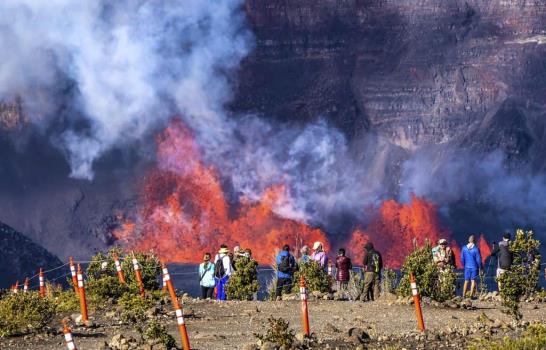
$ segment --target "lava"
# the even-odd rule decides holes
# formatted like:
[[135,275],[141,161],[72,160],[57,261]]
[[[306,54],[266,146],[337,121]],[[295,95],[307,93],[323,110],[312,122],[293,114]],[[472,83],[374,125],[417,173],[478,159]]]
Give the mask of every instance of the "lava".
[[382,252],[384,265],[390,268],[400,268],[406,256],[414,250],[414,244],[421,246],[427,241],[434,245],[441,238],[449,238],[450,233],[440,222],[436,205],[412,194],[410,202],[402,204],[392,199],[382,202],[377,214],[366,228],[359,228],[354,231],[348,244],[349,250],[356,263],[362,260],[364,243],[371,240],[378,251]]
[[[150,171],[144,182],[137,212],[112,234],[124,243],[128,249],[141,250],[154,250],[164,261],[177,262],[200,262],[204,252],[214,253],[223,242],[231,247],[238,245],[252,250],[253,256],[258,262],[267,264],[272,262],[276,251],[284,244],[289,244],[296,250],[304,244],[310,245],[315,241],[322,241],[328,252],[331,244],[322,230],[311,226],[306,223],[286,218],[279,214],[283,209],[291,206],[291,198],[286,186],[281,183],[269,187],[257,201],[243,196],[233,203],[226,199],[217,170],[205,164],[191,132],[180,120],[175,120],[157,138],[157,167]],[[399,269],[407,255],[413,251],[415,244],[422,245],[427,241],[434,245],[441,238],[450,238],[450,232],[441,224],[436,205],[421,197],[411,196],[409,203],[399,203],[393,199],[384,201],[377,210],[376,214],[367,226],[355,228],[346,246],[348,253],[355,265],[361,264],[364,244],[370,240],[383,255],[385,266]],[[488,255],[487,244],[482,236],[479,243],[484,256]],[[459,256],[459,248],[453,240],[452,244],[455,254]]]
[[114,236],[126,242],[128,248],[138,250],[154,250],[163,260],[181,262],[199,262],[204,252],[215,252],[223,242],[231,247],[235,245],[252,249],[253,257],[261,263],[270,263],[274,257],[275,250],[287,243],[296,248],[320,240],[328,249],[329,243],[323,231],[300,222],[282,217],[274,212],[277,206],[285,205],[291,200],[283,184],[269,187],[258,201],[252,201],[245,197],[241,198],[237,206],[229,205],[225,197],[216,170],[203,164],[191,132],[179,121],[174,121],[157,139],[157,167],[146,179],[140,200],[141,204],[135,223],[127,224],[114,232]]

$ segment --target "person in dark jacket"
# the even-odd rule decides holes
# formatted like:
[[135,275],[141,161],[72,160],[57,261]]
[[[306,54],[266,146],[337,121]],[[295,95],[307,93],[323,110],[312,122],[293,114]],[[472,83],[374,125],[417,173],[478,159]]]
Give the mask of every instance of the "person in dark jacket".
[[296,266],[296,261],[293,255],[290,254],[290,249],[288,245],[284,245],[281,252],[277,255],[276,259],[277,273],[277,281],[275,294],[278,301],[280,299],[283,292],[289,294],[292,287],[292,279]]
[[369,242],[365,246],[365,253],[363,261],[364,273],[364,286],[363,295],[366,300],[374,300],[379,297],[379,277],[383,266],[382,263],[382,258],[380,253],[374,249],[373,243]]
[[513,255],[509,248],[511,235],[508,233],[503,234],[503,240],[497,245],[494,246],[491,256],[493,256],[497,259],[498,265],[496,272],[498,286],[499,292],[501,289],[501,284],[498,280],[499,277],[511,267],[513,260]]
[[335,261],[335,265],[337,272],[336,271],[337,290],[339,291],[347,289],[349,278],[350,280],[350,271],[352,267],[351,259],[346,256],[346,252],[344,248],[340,248],[338,251],[338,255]]
[[475,244],[475,239],[474,235],[471,235],[468,240],[468,244],[462,247],[461,256],[461,262],[464,268],[464,276],[463,293],[463,297],[466,297],[468,288],[468,283],[470,280],[470,297],[474,296],[477,287],[476,282],[479,272],[482,268],[482,264],[480,250]]

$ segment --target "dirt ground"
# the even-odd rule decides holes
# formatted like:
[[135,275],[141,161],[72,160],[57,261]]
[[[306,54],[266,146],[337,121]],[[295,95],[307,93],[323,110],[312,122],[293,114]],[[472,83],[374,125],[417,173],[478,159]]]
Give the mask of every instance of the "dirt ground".
[[[353,326],[368,333],[372,340],[361,345],[361,348],[384,348],[388,346],[411,349],[459,348],[467,343],[459,341],[449,341],[452,332],[451,338],[473,338],[482,337],[483,333],[473,333],[471,325],[475,325],[480,315],[485,314],[492,322],[508,326],[512,319],[500,311],[498,303],[488,302],[474,302],[475,310],[445,308],[425,305],[423,310],[426,326],[430,331],[428,336],[420,336],[416,329],[415,309],[413,305],[401,305],[385,299],[373,302],[320,300],[309,302],[310,327],[318,340],[312,348],[355,349],[359,344],[348,336],[348,332]],[[268,302],[264,301],[246,302],[229,301],[225,302],[187,300],[184,304],[187,328],[190,335],[190,341],[193,349],[251,349],[250,344],[256,344],[254,333],[265,333],[269,317],[281,317],[289,321],[296,333],[301,331],[301,301],[288,301]],[[91,328],[73,326],[73,335],[78,349],[107,349],[104,345],[111,342],[112,337],[117,334],[121,334],[126,338],[140,339],[134,325],[120,325],[116,317],[107,317],[97,313],[92,315],[96,325]],[[0,349],[67,349],[61,331],[60,316],[53,322],[50,332],[0,339]],[[546,322],[546,304],[536,303],[523,303],[524,321],[539,321]],[[155,317],[167,326],[170,334],[174,336],[180,347],[180,338],[173,313],[170,306],[163,306],[164,311]],[[469,333],[467,337],[455,334],[454,329],[458,329],[462,334]],[[147,349],[140,344],[137,348]]]

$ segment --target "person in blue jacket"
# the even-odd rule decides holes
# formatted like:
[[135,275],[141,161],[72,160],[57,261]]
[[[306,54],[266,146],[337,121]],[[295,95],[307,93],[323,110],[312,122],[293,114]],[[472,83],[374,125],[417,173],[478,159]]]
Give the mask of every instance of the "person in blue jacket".
[[276,298],[280,300],[283,291],[288,294],[292,288],[292,280],[293,274],[296,268],[296,262],[294,256],[290,254],[290,249],[288,245],[284,245],[280,253],[276,257],[277,273]]
[[464,268],[464,274],[463,297],[467,296],[468,283],[470,280],[470,297],[473,297],[476,291],[476,280],[478,276],[480,268],[482,270],[482,264],[481,255],[479,249],[475,244],[475,239],[474,235],[471,235],[468,240],[468,244],[462,247],[461,258],[461,262]]

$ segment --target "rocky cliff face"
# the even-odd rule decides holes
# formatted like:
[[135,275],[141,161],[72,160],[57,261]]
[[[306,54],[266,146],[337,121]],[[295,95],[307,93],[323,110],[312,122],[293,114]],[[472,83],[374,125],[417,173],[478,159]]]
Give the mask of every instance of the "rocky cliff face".
[[256,36],[256,49],[243,65],[235,109],[255,112],[283,119],[308,120],[323,116],[352,136],[362,129],[371,130],[403,149],[411,151],[428,144],[459,143],[487,150],[499,148],[515,156],[525,156],[533,147],[542,149],[542,127],[535,129],[544,113],[546,46],[546,5],[539,1],[432,1],[426,0],[384,1],[311,1],[305,0],[285,1],[247,0],[246,14]]

